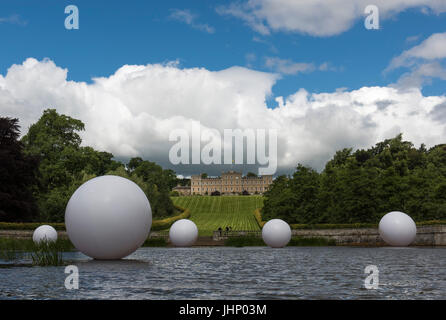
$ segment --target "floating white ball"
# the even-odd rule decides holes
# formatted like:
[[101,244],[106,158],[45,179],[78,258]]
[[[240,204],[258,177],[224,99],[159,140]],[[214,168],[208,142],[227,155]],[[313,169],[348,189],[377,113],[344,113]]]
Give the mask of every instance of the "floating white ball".
[[152,213],[150,204],[146,196],[139,186],[130,180],[117,176],[106,175],[94,178],[81,185],[74,193],[68,202],[65,214],[65,222],[68,236],[75,247],[84,254],[96,259],[120,259],[136,251],[144,242],[148,236],[152,222]]
[[46,225],[42,225],[35,229],[34,233],[33,234],[33,242],[37,244],[43,241],[49,242],[53,242],[57,241],[57,232],[52,226]]
[[182,219],[173,223],[169,231],[169,238],[173,245],[181,247],[187,247],[192,245],[196,242],[198,235],[198,229],[196,225],[193,221],[186,219]]
[[392,246],[407,246],[412,243],[415,239],[417,230],[416,229],[416,225],[412,218],[406,214],[402,212],[396,211],[388,213],[380,220],[379,227],[379,232],[383,240],[388,244]]
[[280,219],[273,219],[265,223],[262,229],[262,237],[265,243],[269,246],[275,248],[279,248],[283,247],[287,245],[291,238],[291,229],[289,225],[284,221]]

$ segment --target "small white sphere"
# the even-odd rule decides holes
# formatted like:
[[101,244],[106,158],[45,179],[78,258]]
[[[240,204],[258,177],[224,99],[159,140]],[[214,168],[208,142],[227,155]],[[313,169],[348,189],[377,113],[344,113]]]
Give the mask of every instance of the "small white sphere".
[[291,238],[291,229],[289,225],[284,221],[280,219],[272,219],[265,223],[262,229],[262,237],[265,243],[269,246],[273,248],[280,248],[286,246],[289,242]]
[[173,245],[181,247],[187,247],[192,245],[196,242],[198,235],[198,229],[196,225],[193,221],[186,219],[182,219],[173,223],[169,231],[169,238]]
[[57,232],[52,226],[46,225],[42,225],[35,229],[35,230],[33,234],[33,242],[37,244],[43,241],[49,242],[53,242],[57,241]]
[[402,212],[396,211],[388,213],[380,220],[379,227],[379,232],[383,240],[388,244],[392,246],[407,246],[412,243],[415,239],[417,230],[416,225],[412,218],[406,214]]
[[144,242],[147,238],[152,224],[152,213],[149,201],[139,186],[130,180],[117,176],[106,175],[94,178],[81,185],[74,193],[68,202],[65,214],[65,222],[68,236],[75,247],[84,254],[96,259],[120,259],[136,251]]

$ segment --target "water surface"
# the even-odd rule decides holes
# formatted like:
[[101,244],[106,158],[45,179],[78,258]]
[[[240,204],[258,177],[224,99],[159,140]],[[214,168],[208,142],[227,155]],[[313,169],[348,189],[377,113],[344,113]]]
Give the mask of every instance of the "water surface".
[[[290,247],[279,249],[260,247],[231,248],[226,247],[211,247],[207,248],[141,248],[125,259],[118,261],[94,261],[78,252],[65,253],[64,258],[79,268],[79,290],[69,290],[65,288],[65,267],[0,267],[0,299],[446,299],[446,248],[387,248],[327,247]],[[379,289],[367,290],[364,286],[364,268],[368,265],[376,265],[379,270]]]

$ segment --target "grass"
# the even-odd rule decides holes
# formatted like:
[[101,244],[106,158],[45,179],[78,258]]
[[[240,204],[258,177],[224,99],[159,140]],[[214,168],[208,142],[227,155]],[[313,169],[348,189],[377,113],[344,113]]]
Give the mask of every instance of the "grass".
[[232,231],[241,230],[260,230],[255,218],[252,213],[255,209],[263,206],[263,196],[182,196],[180,197],[172,197],[174,204],[190,210],[191,214],[190,219],[195,222],[199,230],[199,236],[209,236],[220,227],[224,229],[228,226],[232,227]]

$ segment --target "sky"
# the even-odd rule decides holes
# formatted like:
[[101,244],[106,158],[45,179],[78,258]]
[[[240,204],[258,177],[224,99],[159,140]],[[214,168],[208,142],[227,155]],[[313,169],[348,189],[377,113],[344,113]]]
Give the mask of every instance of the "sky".
[[[337,149],[347,148],[368,148],[382,140],[403,133],[403,137],[418,146],[422,143],[432,146],[446,141],[446,1],[442,0],[366,0],[301,1],[283,0],[216,1],[119,1],[3,0],[0,4],[0,116],[18,117],[24,134],[48,106],[84,122],[83,143],[113,153],[117,159],[125,161],[134,156],[157,162],[184,175],[202,172],[218,173],[229,168],[244,171],[255,169],[257,165],[174,165],[168,156],[173,143],[168,136],[178,128],[191,133],[191,122],[199,120],[202,130],[253,129],[277,129],[277,174],[290,173],[300,163],[321,170]],[[379,9],[379,29],[366,29],[364,9],[372,3]],[[76,5],[79,12],[79,29],[66,30],[65,19],[70,15],[64,11],[67,5]]]

